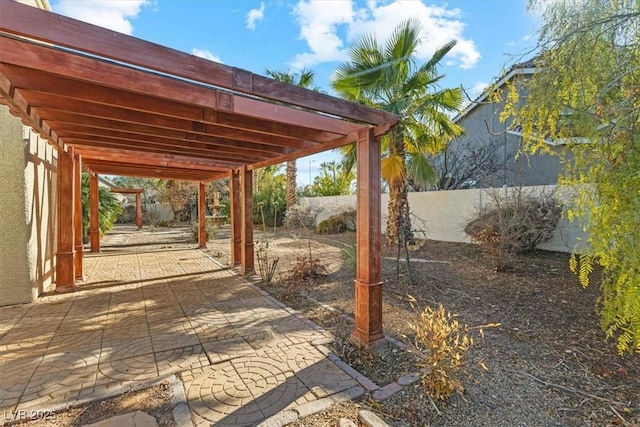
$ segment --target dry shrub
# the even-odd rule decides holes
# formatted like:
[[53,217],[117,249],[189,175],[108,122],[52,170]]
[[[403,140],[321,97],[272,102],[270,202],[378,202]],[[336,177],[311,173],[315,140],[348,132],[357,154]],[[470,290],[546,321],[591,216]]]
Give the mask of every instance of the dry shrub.
[[287,279],[290,283],[298,284],[313,282],[317,279],[324,276],[328,273],[326,267],[319,258],[314,258],[310,255],[302,258],[298,257],[296,262],[290,270]]
[[441,304],[435,309],[428,306],[420,311],[417,307],[417,302],[414,297],[409,297],[412,306],[416,313],[416,318],[414,322],[409,323],[410,329],[415,332],[414,347],[426,357],[417,363],[423,370],[421,381],[426,393],[435,400],[445,400],[454,392],[463,392],[464,389],[459,379],[459,374],[466,362],[465,357],[469,347],[474,343],[468,327],[457,320],[457,316],[447,311]]
[[493,259],[497,271],[504,271],[515,254],[531,251],[539,244],[550,240],[561,216],[562,210],[557,201],[552,195],[543,193],[535,195],[520,188],[514,188],[504,193],[499,190],[488,191],[487,194],[492,202],[491,207],[478,210],[475,218],[468,222],[464,230],[467,235],[489,253]]
[[310,206],[308,203],[305,202],[299,203],[287,208],[285,215],[284,225],[289,228],[300,228],[313,229],[315,226],[315,219],[320,210],[320,209]]

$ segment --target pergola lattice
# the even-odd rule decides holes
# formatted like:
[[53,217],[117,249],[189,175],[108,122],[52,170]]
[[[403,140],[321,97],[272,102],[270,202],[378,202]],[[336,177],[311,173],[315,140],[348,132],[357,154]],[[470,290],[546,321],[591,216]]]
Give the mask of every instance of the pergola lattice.
[[[0,101],[58,150],[58,246],[56,254],[56,284],[59,289],[72,290],[77,279],[82,277],[80,174],[82,167],[91,173],[92,219],[97,215],[97,174],[171,178],[199,181],[200,244],[204,245],[204,186],[206,181],[229,177],[231,194],[232,260],[246,274],[253,269],[252,194],[252,170],[356,142],[358,151],[357,216],[356,326],[353,337],[366,346],[382,338],[380,243],[380,162],[378,137],[391,129],[398,121],[397,117],[388,113],[280,82],[237,68],[224,65],[9,0],[0,0]],[[95,219],[92,223],[92,251],[100,246]]]

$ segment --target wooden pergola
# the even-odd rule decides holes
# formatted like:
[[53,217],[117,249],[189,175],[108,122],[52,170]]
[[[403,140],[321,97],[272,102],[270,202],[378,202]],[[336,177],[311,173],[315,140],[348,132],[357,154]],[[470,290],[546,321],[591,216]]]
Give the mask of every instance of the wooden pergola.
[[[224,65],[9,0],[0,0],[0,101],[58,150],[58,233],[56,259],[56,289],[71,291],[82,274],[82,231],[80,188],[80,173],[83,168],[91,173],[91,206],[97,206],[97,175],[102,174],[193,180],[199,182],[200,246],[205,244],[204,185],[208,181],[229,177],[231,197],[232,260],[245,275],[253,270],[252,170],[353,143],[357,144],[357,220],[356,323],[353,338],[367,346],[383,338],[380,242],[380,157],[379,138],[398,122],[398,116],[276,81],[245,70]],[[98,230],[92,230],[91,249],[99,247]],[[94,225],[97,208],[91,214]]]

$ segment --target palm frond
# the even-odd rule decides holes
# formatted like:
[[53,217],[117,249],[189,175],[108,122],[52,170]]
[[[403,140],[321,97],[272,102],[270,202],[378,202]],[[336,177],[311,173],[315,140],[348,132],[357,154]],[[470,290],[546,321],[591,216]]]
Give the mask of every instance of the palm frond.
[[387,182],[392,183],[406,178],[406,171],[404,165],[404,161],[403,157],[396,154],[393,154],[381,160],[381,173],[383,177]]
[[408,153],[407,168],[407,174],[413,178],[414,182],[421,184],[430,184],[437,181],[437,174],[434,168],[422,153]]

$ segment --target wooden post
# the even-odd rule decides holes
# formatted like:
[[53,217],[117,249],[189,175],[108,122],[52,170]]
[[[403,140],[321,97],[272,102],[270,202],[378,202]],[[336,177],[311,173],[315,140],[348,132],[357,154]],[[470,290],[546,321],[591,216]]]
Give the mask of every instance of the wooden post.
[[380,144],[378,139],[374,137],[371,128],[358,131],[357,152],[357,232],[355,298],[355,328],[351,336],[354,342],[367,348],[384,340],[384,335],[382,329],[382,292],[381,269],[381,218],[380,195],[381,191],[380,182],[381,177],[380,162]]
[[74,290],[75,278],[75,240],[74,231],[75,227],[74,218],[74,154],[72,148],[68,148],[68,153],[61,149],[58,150],[58,175],[57,179],[58,213],[58,236],[56,256],[56,292],[70,292]]
[[206,204],[206,190],[204,181],[200,181],[198,189],[198,244],[199,248],[206,248]]
[[241,247],[242,221],[241,214],[240,191],[240,175],[238,170],[231,170],[229,179],[230,187],[230,204],[231,226],[231,266],[235,267],[241,264]]
[[81,156],[75,154],[74,161],[74,220],[75,260],[75,280],[83,280],[83,223],[82,200],[82,161]]
[[240,169],[241,181],[241,240],[241,275],[248,275],[254,271],[254,258],[253,235],[253,214],[252,191],[252,171],[244,167]]
[[139,192],[136,192],[136,222],[138,230],[141,230],[143,226],[142,217],[142,210],[141,191],[137,191]]
[[100,250],[99,214],[99,199],[98,176],[97,174],[90,174],[90,232],[89,230],[90,237],[90,252],[99,252]]

